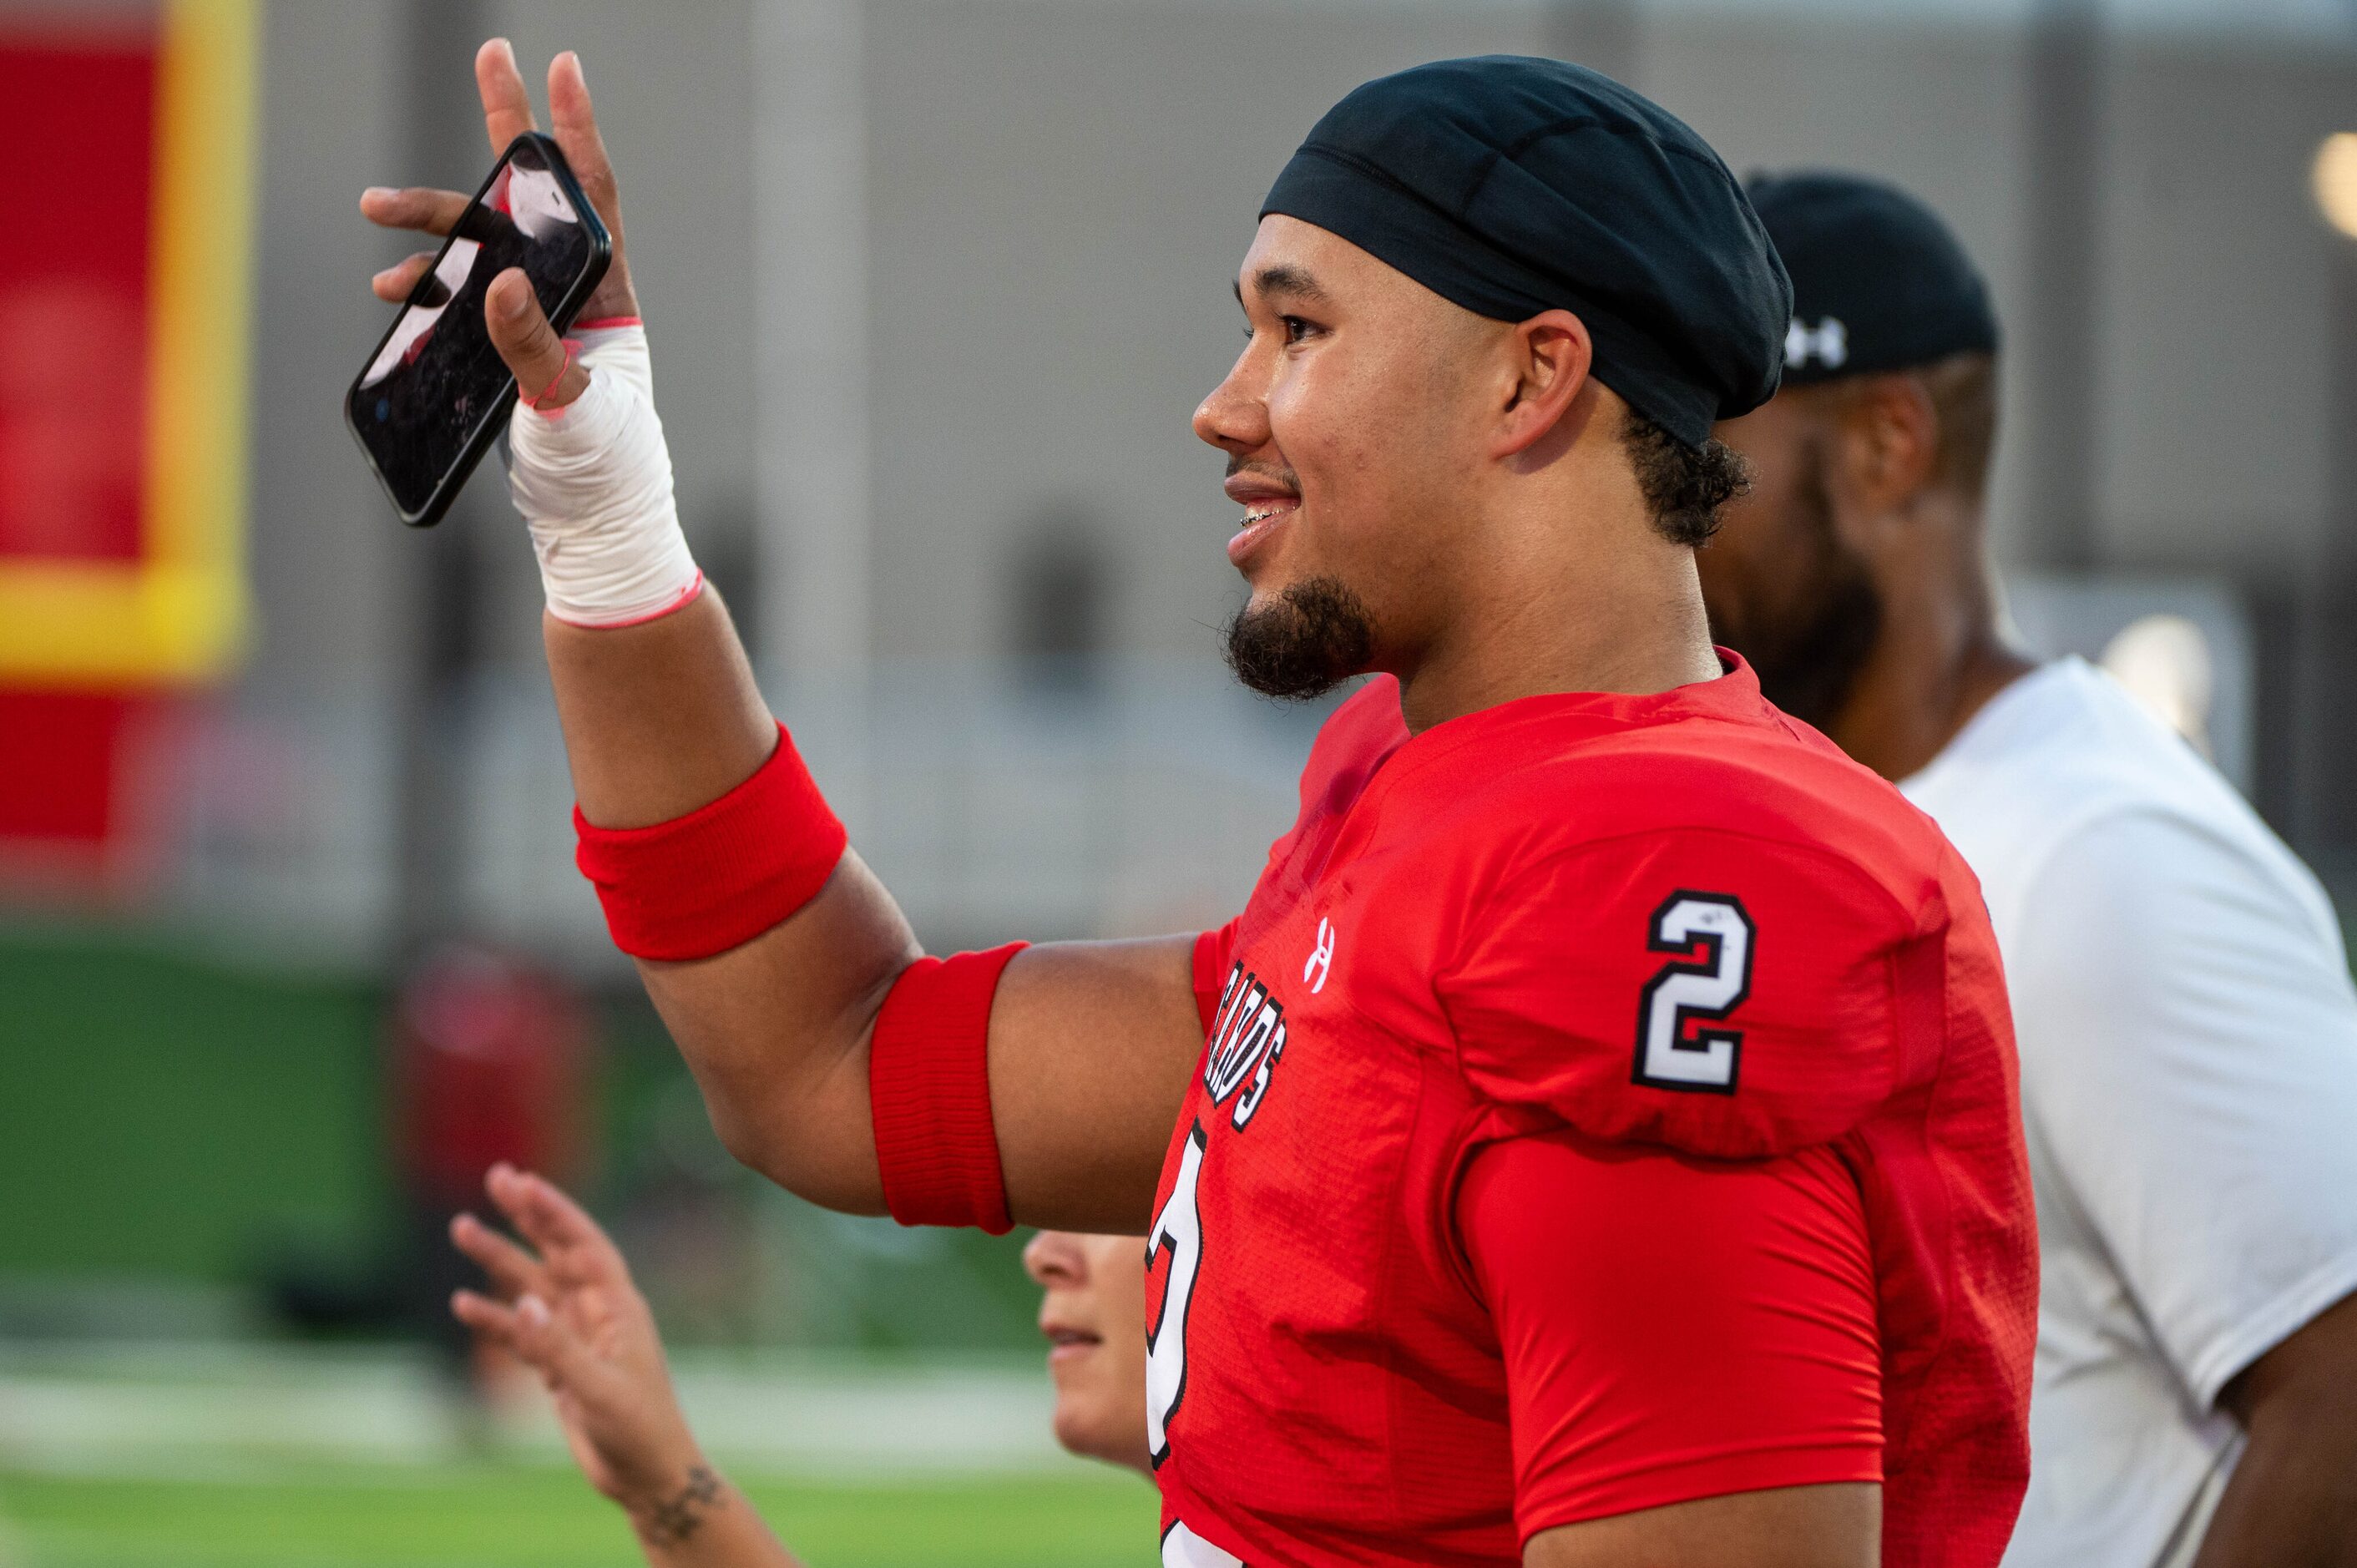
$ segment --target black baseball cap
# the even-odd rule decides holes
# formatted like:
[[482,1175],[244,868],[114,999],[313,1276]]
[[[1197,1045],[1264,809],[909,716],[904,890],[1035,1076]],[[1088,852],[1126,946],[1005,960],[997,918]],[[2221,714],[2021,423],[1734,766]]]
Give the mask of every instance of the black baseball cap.
[[1688,446],[1701,445],[1717,421],[1744,413],[1772,397],[1792,306],[1783,270],[1738,181],[1698,134],[1658,105],[1601,74],[1566,62],[1526,57],[1490,56],[1433,62],[1361,85],[1321,118],[1278,177],[1261,210],[1297,218],[1337,234],[1464,308],[1495,319],[1522,320],[1553,307],[1571,310],[1589,328],[1598,379]]
[[1790,276],[1794,306],[1784,346],[1783,385],[1805,385],[1849,376],[1918,368],[1963,352],[1995,353],[2000,334],[1986,281],[1951,230],[1926,203],[1889,183],[1839,171],[1808,170],[1777,174],[1753,173],[1745,188]]

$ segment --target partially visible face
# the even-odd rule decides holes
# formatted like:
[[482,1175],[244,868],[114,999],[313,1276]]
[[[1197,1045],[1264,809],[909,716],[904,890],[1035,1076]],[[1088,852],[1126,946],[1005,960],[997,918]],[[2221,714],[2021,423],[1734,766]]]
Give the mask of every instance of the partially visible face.
[[1480,467],[1480,399],[1474,395],[1484,333],[1493,328],[1329,231],[1279,214],[1264,218],[1238,276],[1249,341],[1229,374],[1194,414],[1196,434],[1229,455],[1226,491],[1242,513],[1227,551],[1252,594],[1230,631],[1230,660],[1246,683],[1275,695],[1308,696],[1383,662],[1432,620],[1447,578],[1451,516],[1459,515]]
[[1749,494],[1726,507],[1722,529],[1695,556],[1714,637],[1751,662],[1766,696],[1783,711],[1822,729],[1828,727],[1846,700],[1879,636],[1885,607],[1866,560],[1841,534],[1829,478],[1833,429],[1818,394],[1803,390],[1780,393],[1760,410],[1717,426],[1716,435],[1751,461],[1756,476]]
[[1042,1230],[1023,1251],[1026,1269],[1044,1291],[1039,1324],[1050,1343],[1049,1365],[1057,1391],[1053,1430],[1060,1444],[1074,1453],[1151,1473],[1146,1435],[1144,1243],[1137,1238]]

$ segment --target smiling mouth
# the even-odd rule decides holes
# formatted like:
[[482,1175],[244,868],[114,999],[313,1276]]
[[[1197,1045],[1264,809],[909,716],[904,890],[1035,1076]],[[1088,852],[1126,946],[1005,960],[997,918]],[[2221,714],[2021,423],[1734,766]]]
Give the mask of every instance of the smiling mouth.
[[1226,551],[1231,562],[1240,570],[1243,570],[1263,542],[1286,524],[1302,505],[1298,496],[1258,497],[1246,502],[1244,513],[1227,542]]

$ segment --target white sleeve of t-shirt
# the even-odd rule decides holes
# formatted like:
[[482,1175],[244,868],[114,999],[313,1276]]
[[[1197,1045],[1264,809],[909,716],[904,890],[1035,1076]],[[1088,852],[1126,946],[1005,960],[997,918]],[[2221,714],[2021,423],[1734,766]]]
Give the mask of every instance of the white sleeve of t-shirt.
[[2101,1234],[2139,1307],[2201,1408],[2211,1408],[2226,1381],[2357,1285],[2357,1002],[2344,956],[2276,869],[2242,847],[2160,811],[2110,818],[2070,837],[2026,891],[2008,966],[2028,1106],[2072,1197]]

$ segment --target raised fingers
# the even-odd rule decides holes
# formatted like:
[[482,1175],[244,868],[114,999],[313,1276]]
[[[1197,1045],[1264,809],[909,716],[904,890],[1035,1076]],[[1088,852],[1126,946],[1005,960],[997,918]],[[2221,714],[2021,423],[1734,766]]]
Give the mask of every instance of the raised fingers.
[[451,1312],[459,1321],[477,1333],[500,1343],[512,1345],[514,1341],[515,1320],[513,1309],[473,1291],[462,1289],[453,1293],[450,1303]]
[[377,187],[363,191],[361,205],[363,215],[379,226],[427,232],[440,237],[448,234],[468,205],[469,198],[462,193],[425,188],[396,188]]
[[492,38],[480,47],[475,60],[475,71],[488,134],[493,154],[502,153],[517,135],[535,128],[533,110],[511,44],[505,38]]
[[553,132],[578,181],[613,238],[612,264],[584,311],[587,317],[636,317],[640,312],[626,254],[616,177],[597,123],[578,56],[568,50],[554,59],[547,76]]
[[492,1173],[493,1193],[519,1229],[545,1256],[564,1252],[569,1262],[580,1262],[592,1271],[627,1279],[627,1271],[619,1251],[595,1219],[557,1186],[535,1175],[500,1167]]
[[511,1301],[528,1292],[546,1290],[545,1271],[540,1261],[507,1237],[495,1231],[470,1214],[463,1214],[453,1219],[449,1237],[456,1247],[482,1269],[501,1299]]
[[556,55],[548,70],[548,88],[553,133],[576,176],[610,231],[619,235],[620,230],[617,186],[611,164],[599,132],[577,53],[568,50]]

